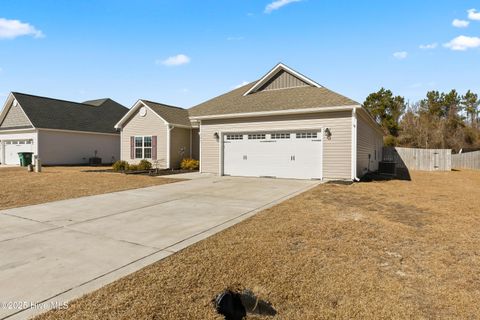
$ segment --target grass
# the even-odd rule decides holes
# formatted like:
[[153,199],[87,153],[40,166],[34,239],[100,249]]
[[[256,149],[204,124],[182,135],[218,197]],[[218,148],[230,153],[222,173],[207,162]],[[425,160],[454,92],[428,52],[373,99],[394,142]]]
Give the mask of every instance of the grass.
[[475,319],[480,313],[480,231],[480,172],[462,171],[429,173],[412,172],[412,181],[397,181],[362,183],[347,185],[324,184],[261,213],[235,226],[72,302],[67,310],[55,310],[39,316],[36,320],[59,319],[222,319],[213,309],[211,299],[226,287],[249,288],[262,298],[269,300],[278,311],[277,319],[405,319]]
[[124,190],[139,188],[175,182],[173,179],[144,176],[125,175],[121,174],[85,172],[84,171],[93,169],[88,167],[44,167],[42,173],[29,173],[26,168],[1,168],[0,171],[0,210],[11,208],[43,203],[53,201],[106,193]]

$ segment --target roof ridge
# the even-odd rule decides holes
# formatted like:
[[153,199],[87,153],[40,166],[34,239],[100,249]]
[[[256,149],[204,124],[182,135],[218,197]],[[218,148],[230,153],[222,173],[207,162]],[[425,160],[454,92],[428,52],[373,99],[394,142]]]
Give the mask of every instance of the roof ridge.
[[[22,95],[39,98],[57,101],[65,102],[82,105],[91,107],[95,107],[92,105],[81,102],[77,102],[69,100],[54,98],[36,95],[26,93],[18,92],[12,92],[14,91],[10,92],[14,95],[17,94]],[[114,101],[112,99],[108,98],[103,98],[101,99],[97,99],[88,100],[86,101],[91,101],[107,99]]]

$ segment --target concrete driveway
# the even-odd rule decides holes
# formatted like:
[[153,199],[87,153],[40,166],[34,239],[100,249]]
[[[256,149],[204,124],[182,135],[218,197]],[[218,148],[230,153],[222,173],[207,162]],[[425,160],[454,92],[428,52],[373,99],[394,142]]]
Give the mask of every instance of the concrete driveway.
[[174,253],[194,243],[226,228],[268,207],[309,189],[319,182],[311,181],[225,177],[194,175],[192,180],[171,184],[55,202],[39,205],[0,211],[0,319],[24,319],[69,301]]

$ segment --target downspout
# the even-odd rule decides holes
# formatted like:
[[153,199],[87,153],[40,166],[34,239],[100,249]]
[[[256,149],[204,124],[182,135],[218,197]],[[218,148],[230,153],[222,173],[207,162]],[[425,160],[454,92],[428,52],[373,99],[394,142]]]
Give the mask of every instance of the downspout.
[[360,180],[357,176],[357,133],[358,129],[357,128],[357,118],[356,107],[353,107],[352,112],[352,180],[355,181],[360,181]]
[[191,128],[190,131],[190,143],[189,154],[189,158],[193,158],[192,153],[192,142],[193,128]]
[[171,163],[170,159],[171,153],[171,132],[175,127],[172,125],[168,125],[167,136],[167,169],[171,169],[170,167]]
[[198,133],[199,137],[198,136],[199,142],[199,161],[200,163],[199,168],[199,172],[202,173],[202,162],[203,164],[202,157],[202,122],[203,121],[199,120],[199,129]]

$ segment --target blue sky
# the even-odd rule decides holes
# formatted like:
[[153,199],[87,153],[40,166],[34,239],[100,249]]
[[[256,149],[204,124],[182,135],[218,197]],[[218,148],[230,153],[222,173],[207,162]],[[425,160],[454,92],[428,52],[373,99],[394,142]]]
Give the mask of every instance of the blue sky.
[[427,90],[448,90],[455,88],[461,92],[471,89],[480,92],[480,12],[480,2],[456,0],[447,1],[325,0],[212,0],[208,1],[194,0],[96,0],[67,1],[45,0],[1,0],[0,8],[0,99],[4,99],[11,90],[77,101],[106,97],[110,97],[129,107],[140,98],[181,106],[189,107],[227,91],[244,82],[258,79],[277,63],[282,62],[327,87],[363,103],[367,95],[383,86],[413,101],[422,98]]

